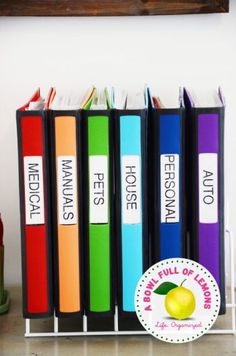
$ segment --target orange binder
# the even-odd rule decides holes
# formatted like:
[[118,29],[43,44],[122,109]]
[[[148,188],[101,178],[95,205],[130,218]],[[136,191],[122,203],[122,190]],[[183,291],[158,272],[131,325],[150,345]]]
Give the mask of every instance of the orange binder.
[[56,274],[56,316],[68,316],[80,313],[82,308],[81,305],[81,272],[80,249],[81,251],[80,241],[81,229],[79,217],[79,205],[80,197],[78,183],[78,175],[80,174],[78,153],[80,150],[78,143],[77,128],[79,118],[76,111],[56,111],[52,110],[52,134],[54,138],[53,166],[54,174],[54,210],[55,222],[54,220],[56,242],[55,240],[56,252],[55,258],[56,262],[55,270]]

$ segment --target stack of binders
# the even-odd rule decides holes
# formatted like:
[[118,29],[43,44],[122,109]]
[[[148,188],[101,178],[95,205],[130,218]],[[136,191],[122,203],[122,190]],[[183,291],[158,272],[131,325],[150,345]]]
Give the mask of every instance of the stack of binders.
[[192,99],[187,90],[180,90],[179,98],[174,105],[164,106],[159,97],[152,96],[150,88],[138,93],[106,89],[102,90],[92,87],[85,96],[59,95],[54,88],[50,89],[47,99],[43,100],[38,89],[26,105],[17,111],[21,223],[23,292],[23,314],[25,318],[51,317],[54,312],[59,317],[66,317],[87,315],[90,320],[100,320],[105,329],[114,315],[117,304],[121,327],[137,327],[134,301],[135,289],[140,278],[150,265],[167,258],[178,257],[190,258],[203,264],[215,277],[221,292],[221,314],[225,313],[224,246],[224,177],[223,162],[224,102],[220,90],[215,101],[209,99],[206,103]]

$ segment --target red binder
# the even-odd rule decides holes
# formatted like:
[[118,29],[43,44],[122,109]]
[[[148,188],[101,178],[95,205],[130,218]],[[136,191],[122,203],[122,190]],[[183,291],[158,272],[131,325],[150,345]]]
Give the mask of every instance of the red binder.
[[[49,151],[47,110],[41,109],[31,110],[32,104],[37,108],[37,103],[40,103],[40,92],[38,89],[28,103],[17,111],[18,146],[19,158],[20,207],[21,215],[22,266],[23,292],[23,316],[26,318],[37,318],[50,316],[53,314],[52,281],[51,232],[50,212]],[[48,101],[53,91],[51,90]]]

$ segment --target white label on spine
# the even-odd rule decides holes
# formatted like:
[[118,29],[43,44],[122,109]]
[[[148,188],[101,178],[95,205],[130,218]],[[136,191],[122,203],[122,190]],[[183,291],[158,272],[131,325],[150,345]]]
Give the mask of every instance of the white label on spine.
[[179,154],[162,154],[160,162],[160,172],[161,180],[160,178],[161,192],[161,223],[179,223]]
[[90,223],[99,224],[104,224],[108,223],[108,191],[109,187],[108,182],[108,157],[104,155],[100,155],[96,156],[89,156],[89,196],[90,204],[89,209]]
[[78,217],[77,216],[77,181],[76,162],[76,158],[73,156],[58,156],[57,159],[57,192],[58,200],[59,222],[60,225],[70,225],[77,224]]
[[218,158],[216,153],[203,153],[199,155],[199,219],[200,223],[218,223],[218,190],[217,192],[218,186]]
[[24,176],[25,198],[25,209],[26,225],[37,225],[45,223],[44,208],[44,193],[43,170],[42,156],[24,156]]
[[137,224],[141,223],[141,178],[140,155],[126,155],[122,157],[121,167],[122,195],[122,224]]

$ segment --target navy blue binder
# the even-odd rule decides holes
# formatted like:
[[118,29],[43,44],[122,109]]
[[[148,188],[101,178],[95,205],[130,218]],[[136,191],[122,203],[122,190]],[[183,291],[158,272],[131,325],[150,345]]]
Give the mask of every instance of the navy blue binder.
[[149,124],[149,158],[149,162],[150,202],[151,219],[150,223],[152,227],[151,240],[151,255],[152,263],[168,258],[179,257],[185,257],[186,234],[185,213],[185,192],[184,169],[185,162],[184,153],[184,107],[174,108],[164,108],[159,106],[157,102],[153,101],[149,94],[149,99],[151,103],[151,110]]

